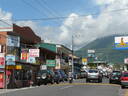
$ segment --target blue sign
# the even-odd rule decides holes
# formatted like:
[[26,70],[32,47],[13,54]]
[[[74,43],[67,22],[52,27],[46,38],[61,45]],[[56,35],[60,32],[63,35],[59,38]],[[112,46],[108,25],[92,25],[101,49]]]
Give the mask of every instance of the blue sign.
[[6,61],[15,61],[15,56],[13,55],[7,55],[6,57]]
[[14,61],[8,61],[7,60],[6,65],[16,65]]
[[36,63],[36,61],[35,57],[29,57],[28,60],[29,63]]
[[20,37],[16,36],[14,36],[8,35],[7,44],[7,46],[19,47],[20,45]]

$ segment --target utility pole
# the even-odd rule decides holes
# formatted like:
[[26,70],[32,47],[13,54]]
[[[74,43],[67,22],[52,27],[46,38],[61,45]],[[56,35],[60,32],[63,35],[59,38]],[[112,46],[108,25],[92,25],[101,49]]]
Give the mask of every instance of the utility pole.
[[74,76],[74,59],[73,61],[74,57],[73,59],[74,51],[74,44],[73,40],[74,42],[74,37],[72,33],[72,73]]

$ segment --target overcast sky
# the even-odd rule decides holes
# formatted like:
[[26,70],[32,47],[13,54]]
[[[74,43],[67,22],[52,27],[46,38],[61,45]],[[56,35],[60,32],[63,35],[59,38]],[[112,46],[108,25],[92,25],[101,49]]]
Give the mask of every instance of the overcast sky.
[[[30,21],[18,21],[14,22],[21,26],[29,26],[33,29],[35,33],[48,42],[52,42],[67,45],[65,46],[71,47],[71,38],[73,33],[74,38],[75,48],[79,48],[83,46],[87,43],[98,38],[114,34],[123,34],[128,33],[128,9],[128,0],[13,0],[8,0],[9,1],[7,4],[7,0],[1,0],[0,7],[0,18],[5,20],[6,19],[32,19],[47,18],[64,16],[68,17],[61,20],[35,21],[28,20]],[[117,9],[122,9],[124,10],[111,12],[113,10],[119,10]],[[40,2],[40,6],[39,8],[39,4],[37,8],[37,4]],[[42,1],[43,1],[45,2],[41,3]],[[45,6],[44,8],[41,6]],[[17,3],[17,6],[13,6],[16,5]],[[28,2],[23,2],[26,1]],[[34,11],[37,10],[39,11]]]

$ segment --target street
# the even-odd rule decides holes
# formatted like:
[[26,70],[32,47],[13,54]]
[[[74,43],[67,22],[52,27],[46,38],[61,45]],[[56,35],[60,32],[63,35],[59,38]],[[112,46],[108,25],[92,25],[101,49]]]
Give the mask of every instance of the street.
[[81,79],[79,80],[75,80],[74,83],[70,84],[68,82],[66,83],[62,83],[58,85],[57,84],[44,86],[44,85],[37,87],[35,87],[23,89],[22,89],[17,90],[17,89],[9,92],[8,90],[5,94],[1,94],[0,96],[2,96],[6,94],[6,96],[125,96],[124,91],[125,93],[126,89],[121,89],[119,85],[113,84],[110,85],[108,82],[108,79],[104,79],[103,82],[104,83],[87,83],[86,84],[85,79]]

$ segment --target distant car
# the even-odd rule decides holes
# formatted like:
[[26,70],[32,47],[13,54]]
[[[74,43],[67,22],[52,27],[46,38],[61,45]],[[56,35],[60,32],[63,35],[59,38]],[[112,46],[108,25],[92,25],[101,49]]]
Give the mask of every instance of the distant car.
[[123,74],[122,72],[121,81],[121,87],[124,88],[127,86],[128,86],[128,72],[124,72]]
[[86,83],[87,82],[89,82],[93,80],[94,81],[98,81],[98,83],[102,82],[102,74],[98,71],[100,70],[94,69],[90,69],[87,73]]
[[109,83],[116,83],[120,84],[121,72],[122,71],[113,71],[110,75],[109,79]]

